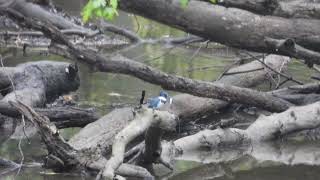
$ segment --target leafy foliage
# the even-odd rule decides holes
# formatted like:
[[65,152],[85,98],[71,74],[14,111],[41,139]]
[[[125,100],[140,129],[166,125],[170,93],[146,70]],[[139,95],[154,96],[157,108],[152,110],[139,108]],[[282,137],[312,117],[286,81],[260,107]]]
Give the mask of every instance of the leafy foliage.
[[189,2],[189,0],[180,0],[180,3],[183,8],[187,7],[187,6]]
[[89,0],[85,7],[83,8],[82,13],[82,18],[84,22],[86,22],[93,17],[104,18],[108,20],[112,20],[116,14],[117,16],[118,14],[117,10],[118,4],[118,0]]

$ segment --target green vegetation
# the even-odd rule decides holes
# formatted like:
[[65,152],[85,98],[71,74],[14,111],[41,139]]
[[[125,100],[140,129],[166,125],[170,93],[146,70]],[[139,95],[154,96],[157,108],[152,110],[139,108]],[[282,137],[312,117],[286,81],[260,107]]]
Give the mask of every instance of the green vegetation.
[[82,13],[82,18],[84,22],[87,22],[89,19],[97,17],[98,18],[103,18],[108,20],[112,20],[116,14],[117,16],[118,14],[117,10],[118,4],[118,0],[89,0],[85,7],[83,8]]

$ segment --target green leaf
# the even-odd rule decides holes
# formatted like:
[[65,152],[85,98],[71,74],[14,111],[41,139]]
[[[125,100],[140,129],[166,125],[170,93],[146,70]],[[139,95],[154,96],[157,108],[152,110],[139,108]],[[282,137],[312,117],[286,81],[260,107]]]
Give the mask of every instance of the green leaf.
[[92,15],[93,10],[94,10],[92,1],[89,1],[83,9],[82,12],[82,20],[85,22],[87,22],[90,18]]
[[113,18],[115,13],[113,8],[108,7],[104,9],[103,16],[105,18],[108,20],[112,20]]
[[118,14],[117,8],[118,6],[118,0],[89,0],[85,7],[83,8],[82,13],[82,18],[84,22],[86,22],[91,18],[97,17],[102,18],[104,18],[108,20],[112,20],[116,14],[117,16]]
[[95,15],[98,17],[103,17],[103,9],[101,8],[99,8],[95,10]]
[[187,6],[189,2],[189,0],[180,0],[180,3],[183,8],[187,7]]
[[210,0],[211,3],[216,4],[217,2],[217,0]]
[[104,0],[91,0],[94,8],[97,8],[106,6],[106,1]]

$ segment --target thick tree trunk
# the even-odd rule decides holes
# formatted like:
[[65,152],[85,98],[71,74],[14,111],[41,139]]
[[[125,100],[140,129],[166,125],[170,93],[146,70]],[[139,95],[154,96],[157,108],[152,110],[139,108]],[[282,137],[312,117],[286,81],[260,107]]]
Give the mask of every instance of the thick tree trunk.
[[218,0],[216,4],[222,5],[226,7],[236,7],[234,8],[244,9],[255,13],[263,15],[267,15],[278,16],[288,18],[301,18],[316,19],[320,19],[320,3],[318,2],[308,2],[304,0],[297,0],[286,2],[281,1],[277,0]]
[[64,106],[66,107],[59,107],[43,108],[46,103],[49,103],[60,95],[76,90],[79,86],[80,82],[77,70],[75,66],[69,63],[46,61],[41,61],[37,62],[31,62],[18,65],[15,67],[4,67],[0,68],[0,85],[1,89],[6,89],[6,91],[2,91],[3,97],[0,101],[0,113],[7,116],[19,118],[20,114],[17,109],[11,106],[7,101],[14,101],[19,100],[33,107],[42,107],[35,110],[43,115],[48,116],[59,128],[70,127],[81,127],[96,120],[99,116],[93,111],[79,108]]
[[[316,128],[320,126],[320,103],[317,102],[312,104],[304,106],[298,107],[292,107],[284,112],[267,116],[262,115],[252,124],[245,130],[234,128],[221,129],[221,128],[214,130],[205,130],[198,133],[194,135],[184,137],[173,142],[174,149],[178,152],[186,152],[192,150],[203,148],[217,148],[225,146],[242,145],[261,142],[280,138],[292,133],[308,129],[312,129]],[[167,148],[166,151],[171,152],[173,151]]]
[[11,8],[19,12],[25,16],[30,17],[44,21],[47,21],[53,24],[62,29],[72,29],[89,30],[87,29],[86,29],[81,26],[77,25],[74,23],[62,17],[49,12],[38,5],[31,2],[27,2],[26,0],[0,0],[0,7],[3,8]]
[[[43,107],[46,103],[51,101],[60,95],[72,91],[76,90],[79,86],[80,82],[77,70],[74,69],[72,65],[68,63],[47,61],[42,61],[38,62],[33,62],[21,64],[14,68],[10,68],[10,70],[5,82],[9,80],[10,81],[11,90],[11,92],[6,92],[3,99],[1,101],[3,102],[14,101],[17,99],[31,106],[36,107]],[[68,70],[70,72],[65,72]]]
[[134,13],[182,30],[216,42],[230,46],[253,51],[277,54],[284,54],[268,46],[265,41],[266,37],[277,39],[292,39],[298,44],[306,48],[320,52],[320,35],[319,31],[320,27],[319,20],[301,19],[287,19],[279,17],[267,16],[260,16],[247,11],[234,8],[227,8],[201,1],[191,0],[186,8],[182,8],[179,0],[166,1],[158,0],[138,0],[134,1],[126,0],[120,0],[119,3],[121,9],[131,13]]

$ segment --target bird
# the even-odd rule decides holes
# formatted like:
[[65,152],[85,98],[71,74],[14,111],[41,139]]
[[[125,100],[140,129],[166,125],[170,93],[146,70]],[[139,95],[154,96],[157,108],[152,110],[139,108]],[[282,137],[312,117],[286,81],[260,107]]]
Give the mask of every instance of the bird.
[[167,103],[168,100],[170,105],[171,103],[172,105],[172,99],[168,94],[168,93],[164,91],[160,91],[159,95],[158,97],[154,97],[150,99],[149,98],[148,104],[148,108],[157,109],[161,108],[163,105]]

